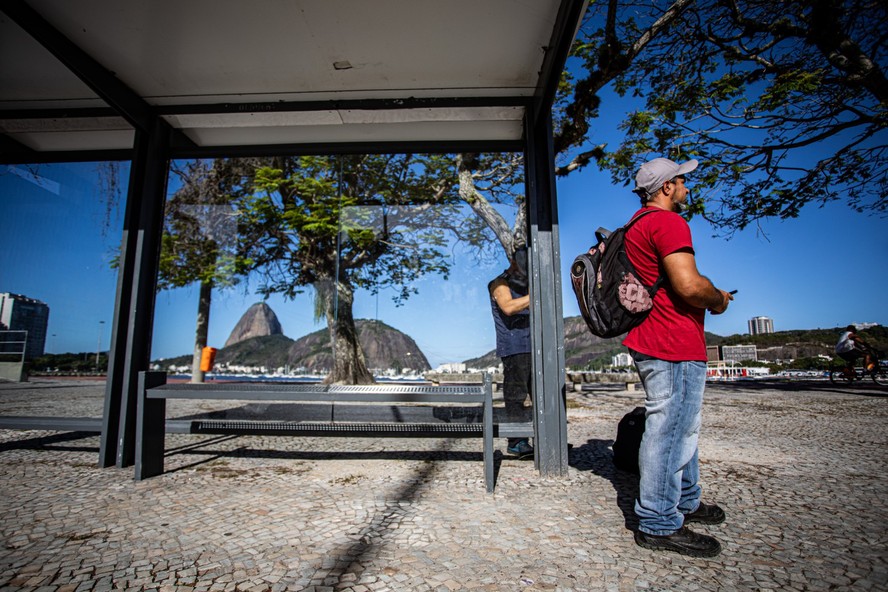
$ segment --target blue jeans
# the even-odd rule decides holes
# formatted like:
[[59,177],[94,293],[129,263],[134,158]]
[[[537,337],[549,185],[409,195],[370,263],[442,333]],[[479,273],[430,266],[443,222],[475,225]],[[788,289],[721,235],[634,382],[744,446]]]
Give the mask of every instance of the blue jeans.
[[672,534],[683,526],[684,514],[695,511],[699,507],[701,491],[699,484],[698,441],[706,374],[706,362],[671,362],[632,352],[633,357],[646,393],[646,414],[645,429],[639,452],[639,466],[640,470],[639,495],[635,505],[635,511],[639,519],[639,529],[647,534],[658,535]]

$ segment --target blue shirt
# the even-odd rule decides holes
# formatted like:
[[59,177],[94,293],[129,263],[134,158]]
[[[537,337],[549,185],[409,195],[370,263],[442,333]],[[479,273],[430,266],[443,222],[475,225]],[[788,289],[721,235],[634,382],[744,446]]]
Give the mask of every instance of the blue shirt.
[[[496,333],[496,354],[501,358],[513,355],[531,352],[530,323],[530,315],[529,310],[524,310],[511,316],[507,315],[500,309],[493,296],[493,289],[499,280],[508,281],[505,273],[499,276],[488,284],[490,302]],[[509,286],[512,297],[517,298],[527,295],[519,293]]]

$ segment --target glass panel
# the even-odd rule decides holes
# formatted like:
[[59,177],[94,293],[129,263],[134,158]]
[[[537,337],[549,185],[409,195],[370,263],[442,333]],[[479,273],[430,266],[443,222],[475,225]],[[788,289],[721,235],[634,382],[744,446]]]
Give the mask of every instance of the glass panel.
[[[0,165],[0,199],[3,205],[0,222],[0,329],[25,332],[11,335],[25,335],[24,357],[30,367],[30,383],[41,384],[68,375],[87,375],[104,381],[117,282],[116,262],[120,246],[129,162],[24,165]],[[102,401],[100,393],[96,401],[97,409],[79,410],[80,414],[101,417]]]
[[[487,284],[509,266],[502,244],[477,212],[484,211],[511,243],[518,210],[514,196],[524,193],[520,159],[503,158],[515,168],[484,169],[490,176],[467,181],[472,172],[456,155],[352,155],[344,156],[175,162],[171,173],[165,219],[165,232],[152,352],[153,367],[169,371],[178,380],[271,379],[322,380],[334,372],[338,381],[361,384],[365,373],[377,380],[480,380],[479,370],[495,370],[502,381]],[[212,371],[201,378],[200,363],[203,346],[216,348]],[[469,206],[463,196],[484,197],[487,208]]]
[[[152,367],[171,373],[171,380],[275,380],[332,381],[355,384],[384,380],[454,382],[480,382],[480,371],[494,372],[499,385],[503,381],[488,284],[510,266],[502,243],[514,241],[523,189],[521,158],[501,156],[497,170],[483,154],[467,164],[463,155],[351,155],[173,162],[169,181],[152,349]],[[220,405],[213,416],[234,419],[316,419],[308,409],[296,411],[291,405]],[[526,297],[522,312],[526,344],[523,356],[521,396],[529,389],[530,369],[529,316]],[[530,421],[529,413],[519,413],[509,421]],[[463,416],[459,421],[481,421]],[[472,176],[476,169],[488,174]]]
[[[482,179],[460,186],[456,156],[384,155],[174,163],[170,181],[152,348],[155,366],[180,372],[185,380],[198,375],[203,345],[218,349],[212,380],[229,373],[244,379],[254,375],[319,380],[330,373],[336,358],[329,344],[337,326],[338,344],[354,328],[367,371],[378,380],[466,380],[463,371],[500,370],[487,283],[509,266],[503,248],[473,208],[459,196],[472,187],[490,200],[486,219],[500,222],[509,241],[518,212],[512,192],[520,193],[520,166],[502,193],[486,188]],[[4,214],[0,220],[0,293],[4,294],[6,327],[22,333],[10,333],[3,352],[29,358],[33,376],[75,372],[104,380],[117,278],[116,264],[121,234],[128,163],[69,163],[0,167]],[[94,409],[71,409],[74,415],[101,416],[101,382],[97,382]],[[26,328],[11,320],[10,307],[33,322]]]

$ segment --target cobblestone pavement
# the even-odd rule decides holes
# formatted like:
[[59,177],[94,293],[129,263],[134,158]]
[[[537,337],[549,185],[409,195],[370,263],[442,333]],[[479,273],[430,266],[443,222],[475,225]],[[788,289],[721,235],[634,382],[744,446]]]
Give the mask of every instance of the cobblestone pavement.
[[[485,493],[479,440],[168,436],[167,474],[141,482],[133,481],[133,469],[97,469],[99,438],[95,434],[0,430],[0,589],[68,592],[113,590],[216,591],[426,591],[829,590],[885,590],[888,586],[886,439],[888,391],[836,389],[827,383],[769,384],[737,383],[708,388],[700,448],[704,499],[722,504],[729,517],[723,525],[696,527],[721,539],[724,552],[710,560],[644,550],[633,543],[631,507],[637,481],[612,467],[610,446],[620,417],[641,401],[641,395],[604,390],[569,393],[570,468],[565,478],[541,478],[531,462],[499,457],[496,493]],[[101,415],[103,387],[93,382],[46,381],[0,386],[0,415]],[[196,406],[174,409],[170,416],[209,411],[207,402],[187,402]]]

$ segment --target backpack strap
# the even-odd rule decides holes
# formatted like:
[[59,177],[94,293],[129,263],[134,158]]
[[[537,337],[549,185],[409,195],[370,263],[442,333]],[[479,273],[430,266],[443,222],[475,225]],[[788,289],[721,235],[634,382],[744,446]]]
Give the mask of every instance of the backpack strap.
[[659,208],[657,208],[644,211],[635,216],[628,222],[623,226],[627,230],[637,221],[643,217],[649,214],[654,213],[658,211],[668,211],[666,210],[662,210]]
[[[659,211],[668,211],[658,208],[648,210],[644,211],[635,216],[628,222],[624,226],[624,235],[634,223],[646,215]],[[651,286],[649,291],[652,297],[667,279],[665,275],[661,271],[658,276],[657,280]]]
[[[613,232],[603,227],[599,227],[595,232],[595,236],[599,244],[605,242]],[[657,209],[651,209],[640,213],[623,226],[624,233],[638,220],[648,214],[655,212]]]

